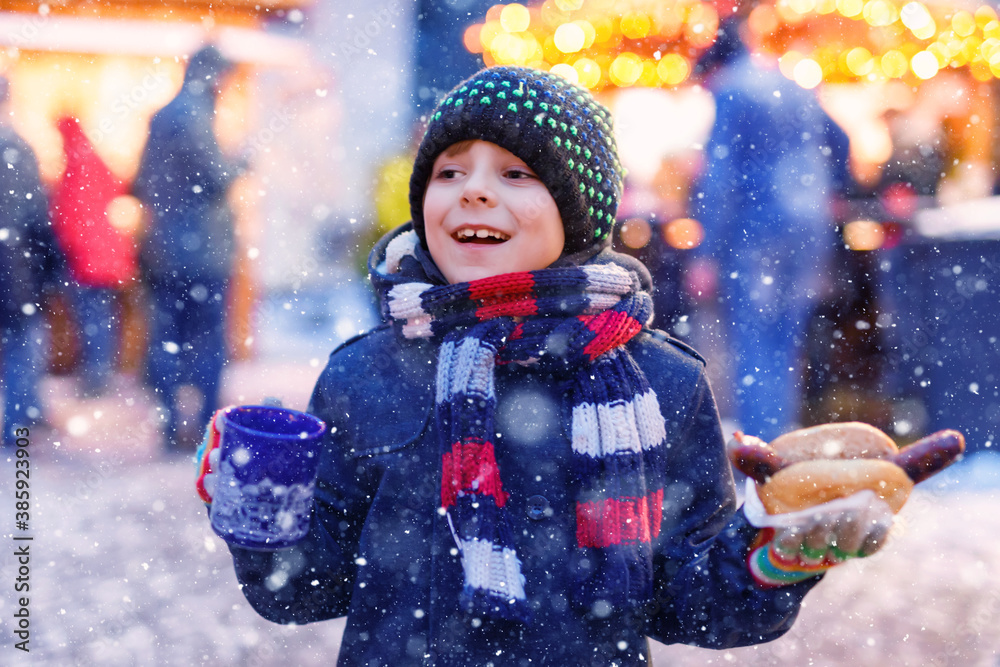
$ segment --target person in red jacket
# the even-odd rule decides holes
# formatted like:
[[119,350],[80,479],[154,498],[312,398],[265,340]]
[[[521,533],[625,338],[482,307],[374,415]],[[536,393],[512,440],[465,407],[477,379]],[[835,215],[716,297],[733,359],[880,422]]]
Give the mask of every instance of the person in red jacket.
[[56,235],[67,259],[70,276],[74,282],[73,297],[81,334],[80,390],[84,396],[96,396],[105,393],[116,366],[120,321],[116,308],[116,294],[120,287],[137,276],[137,250],[130,236],[112,225],[108,216],[107,209],[112,200],[126,192],[126,185],[113,174],[94,149],[76,118],[66,116],[56,123],[63,139],[66,167],[51,197],[51,216]]

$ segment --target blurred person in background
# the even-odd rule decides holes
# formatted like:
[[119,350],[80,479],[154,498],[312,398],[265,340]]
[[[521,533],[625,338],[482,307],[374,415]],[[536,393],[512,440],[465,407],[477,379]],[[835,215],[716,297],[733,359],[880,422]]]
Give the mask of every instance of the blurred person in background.
[[58,288],[64,264],[50,225],[46,196],[42,187],[36,158],[32,150],[10,125],[8,81],[0,76],[0,152],[5,168],[0,169],[0,359],[2,363],[4,404],[2,446],[11,448],[19,437],[27,437],[32,427],[45,422],[37,384],[45,370],[44,330],[40,306],[45,294]]
[[131,237],[113,226],[108,217],[108,205],[125,191],[125,186],[111,171],[95,151],[76,118],[63,116],[56,124],[62,136],[66,165],[63,174],[52,195],[52,222],[61,247],[67,259],[70,276],[74,281],[72,298],[81,335],[80,392],[84,397],[97,397],[106,393],[117,366],[120,343],[121,320],[116,307],[119,289],[137,276],[136,248]]
[[[148,211],[148,221],[140,254],[140,263],[151,294],[150,345],[146,377],[165,407],[167,449],[172,450],[192,449],[202,427],[218,407],[219,384],[225,360],[225,317],[226,297],[233,269],[234,215],[226,198],[239,169],[222,154],[213,127],[217,96],[224,78],[234,67],[214,46],[206,46],[190,57],[180,93],[151,119],[149,136],[132,190]],[[188,382],[201,392],[201,408],[191,424],[179,417],[177,389]]]
[[735,388],[736,420],[740,429],[767,441],[799,426],[802,397],[802,363],[809,316],[820,294],[836,240],[830,196],[847,180],[848,138],[821,108],[815,95],[784,77],[766,57],[749,53],[743,7],[737,15],[722,22],[716,43],[703,57],[698,66],[716,102],[716,119],[705,149],[706,168],[693,189],[691,215],[704,225],[705,241],[696,251],[699,258],[691,272],[690,290],[703,296],[718,293],[726,343],[731,353]]

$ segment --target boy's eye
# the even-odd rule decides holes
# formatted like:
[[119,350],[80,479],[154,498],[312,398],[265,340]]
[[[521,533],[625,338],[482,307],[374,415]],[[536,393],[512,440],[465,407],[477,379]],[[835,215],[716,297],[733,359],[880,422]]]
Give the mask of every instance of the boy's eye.
[[522,169],[511,169],[506,172],[506,177],[512,179],[528,179],[537,178],[532,172]]
[[447,168],[443,168],[438,171],[435,177],[440,179],[449,180],[456,177],[458,173],[457,169]]

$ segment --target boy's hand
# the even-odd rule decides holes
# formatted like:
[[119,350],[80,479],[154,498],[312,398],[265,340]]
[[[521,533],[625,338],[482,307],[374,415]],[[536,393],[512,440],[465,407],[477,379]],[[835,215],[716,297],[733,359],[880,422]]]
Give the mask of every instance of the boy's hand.
[[196,470],[197,477],[196,482],[196,489],[199,496],[207,505],[211,504],[214,491],[216,472],[218,470],[219,462],[222,420],[222,416],[227,407],[217,411],[206,426],[204,438],[195,456]]
[[748,561],[750,569],[758,583],[765,586],[782,586],[812,577],[850,559],[871,556],[885,544],[893,522],[892,508],[869,490],[856,494],[859,502],[852,507],[832,509],[818,508],[811,518],[802,525],[762,531],[762,537],[765,543],[752,551]]

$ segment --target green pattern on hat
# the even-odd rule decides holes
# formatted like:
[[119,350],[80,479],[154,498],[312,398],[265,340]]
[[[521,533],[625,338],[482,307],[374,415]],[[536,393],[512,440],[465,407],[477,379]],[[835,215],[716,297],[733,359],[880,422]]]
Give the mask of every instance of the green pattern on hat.
[[460,141],[479,139],[494,143],[517,155],[535,172],[548,189],[557,205],[565,228],[565,253],[574,253],[592,246],[608,244],[622,190],[623,170],[619,160],[609,112],[585,90],[552,73],[521,67],[494,67],[483,70],[458,85],[432,113],[415,161],[410,183],[410,205],[415,230],[424,243],[423,198],[435,159],[448,147]]

